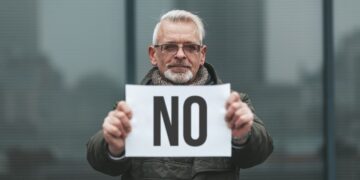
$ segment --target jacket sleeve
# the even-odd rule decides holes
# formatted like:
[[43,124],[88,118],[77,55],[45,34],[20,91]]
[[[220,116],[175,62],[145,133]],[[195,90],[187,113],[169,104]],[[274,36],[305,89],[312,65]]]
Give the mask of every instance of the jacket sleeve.
[[[259,164],[265,161],[273,151],[273,142],[271,137],[266,130],[264,124],[260,119],[260,118],[255,115],[253,125],[251,130],[251,134],[247,142],[240,148],[232,148],[232,160],[234,164],[240,168],[249,168]],[[255,113],[255,111],[247,94],[240,93],[241,100],[248,104],[249,108]]]
[[97,132],[93,137],[91,137],[87,144],[87,159],[90,165],[96,170],[105,174],[111,175],[112,176],[116,176],[121,175],[127,172],[131,167],[131,159],[124,157],[123,159],[119,160],[115,160],[111,159],[108,153],[109,153],[107,149],[107,144],[103,137],[102,132],[102,131]]

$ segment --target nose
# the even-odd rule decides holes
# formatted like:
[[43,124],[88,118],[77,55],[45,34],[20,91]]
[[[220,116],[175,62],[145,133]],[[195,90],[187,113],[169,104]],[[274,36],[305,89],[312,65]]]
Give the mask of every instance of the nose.
[[186,58],[185,52],[183,51],[183,47],[181,46],[179,46],[178,50],[175,55],[175,58],[182,59]]

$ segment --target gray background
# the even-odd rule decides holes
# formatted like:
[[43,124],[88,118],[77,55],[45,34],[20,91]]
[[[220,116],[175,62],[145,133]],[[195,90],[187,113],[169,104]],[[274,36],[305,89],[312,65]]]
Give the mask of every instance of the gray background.
[[[101,128],[103,119],[115,101],[124,98],[126,37],[125,28],[125,0],[0,0],[0,175],[0,179],[114,179],[93,170],[86,161],[86,150],[85,145],[89,137]],[[242,179],[320,179],[324,177],[323,158],[323,139],[322,56],[322,0],[251,0],[196,1],[184,0],[138,0],[135,4],[136,30],[135,34],[136,50],[136,75],[138,83],[150,67],[146,49],[151,42],[153,28],[160,15],[172,9],[187,9],[197,14],[204,20],[206,31],[205,43],[208,47],[207,62],[213,64],[224,81],[231,83],[233,89],[246,92],[250,95],[258,114],[263,120],[274,139],[275,151],[266,163],[241,172]],[[360,129],[359,99],[360,81],[360,21],[359,0],[334,0],[335,73],[336,145],[337,179],[359,179]]]

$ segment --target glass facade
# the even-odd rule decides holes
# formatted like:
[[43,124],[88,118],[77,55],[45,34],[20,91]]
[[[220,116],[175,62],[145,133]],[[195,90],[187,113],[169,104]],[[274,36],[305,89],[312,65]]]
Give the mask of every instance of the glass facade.
[[360,115],[359,110],[360,104],[359,100],[360,84],[360,23],[358,20],[360,16],[360,12],[356,10],[360,5],[360,1],[350,0],[345,1],[335,0],[334,3],[334,19],[335,63],[335,90],[336,126],[335,130],[336,150],[336,176],[338,180],[359,179],[360,175],[359,171],[360,167],[360,140]]
[[124,1],[110,0],[103,1],[91,0],[64,1],[50,0],[0,0],[0,134],[1,139],[0,152],[0,179],[101,179],[112,178],[96,172],[86,163],[86,141],[100,128],[104,117],[117,99],[123,98],[124,73],[125,65],[123,40],[125,36],[124,26],[125,20],[123,12]]
[[[135,59],[127,59],[126,30],[126,0],[0,0],[0,179],[120,179],[101,174],[92,169],[86,161],[86,141],[100,129],[103,119],[116,101],[124,98],[124,85],[126,81],[127,62],[134,61],[136,82],[139,82],[151,67],[147,54],[147,47],[151,44],[153,29],[161,14],[173,9],[186,9],[199,15],[205,23],[206,36],[204,43],[209,46],[206,61],[213,65],[224,82],[230,82],[232,89],[249,94],[255,107],[257,115],[263,120],[274,141],[275,151],[265,163],[249,169],[241,170],[241,179],[259,180],[264,179],[300,179],[317,180],[326,178],[324,126],[323,67],[324,62],[323,51],[323,5],[325,1],[319,0],[290,1],[286,0],[227,0],[219,1],[195,0],[136,0],[134,9],[127,9],[135,14],[135,51]],[[336,180],[359,179],[360,157],[359,131],[360,125],[359,102],[360,80],[360,34],[357,9],[360,5],[356,0],[337,1],[333,2],[334,10],[334,23],[335,91],[335,102]]]

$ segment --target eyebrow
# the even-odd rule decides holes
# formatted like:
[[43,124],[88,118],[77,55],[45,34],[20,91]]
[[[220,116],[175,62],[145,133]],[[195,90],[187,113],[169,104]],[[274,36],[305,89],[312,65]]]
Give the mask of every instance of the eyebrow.
[[[184,44],[199,44],[199,43],[191,41],[187,41],[183,42],[180,43]],[[164,44],[177,44],[180,42],[172,41],[167,41],[169,42],[164,42]]]

